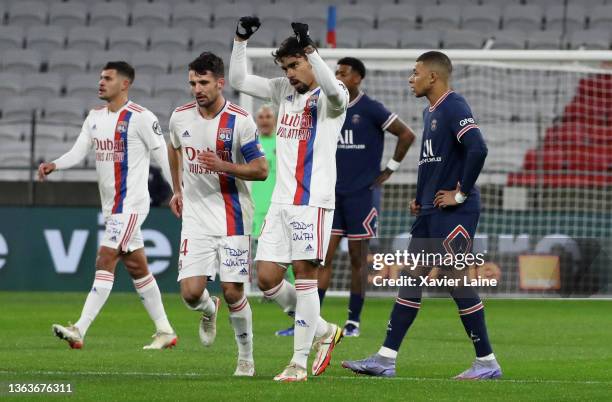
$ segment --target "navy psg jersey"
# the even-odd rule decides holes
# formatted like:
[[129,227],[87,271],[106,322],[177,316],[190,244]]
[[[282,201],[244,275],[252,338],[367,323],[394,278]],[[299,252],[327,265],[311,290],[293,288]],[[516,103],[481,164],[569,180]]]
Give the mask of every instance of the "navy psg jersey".
[[337,177],[336,188],[336,194],[347,194],[359,191],[372,185],[381,171],[380,167],[384,146],[384,132],[397,117],[396,113],[391,113],[379,102],[370,98],[361,91],[356,98],[349,103],[345,121],[339,139],[336,154]]
[[[432,106],[425,108],[423,115],[424,128],[421,149],[419,154],[417,188],[416,202],[421,206],[421,214],[428,214],[438,211],[433,204],[436,192],[440,190],[454,190],[461,179],[464,171],[466,160],[466,149],[461,143],[462,136],[475,135],[483,138],[473,116],[470,107],[462,96],[452,91],[448,91]],[[458,206],[446,208],[470,212],[480,211],[480,193],[475,185],[470,192],[466,201]]]

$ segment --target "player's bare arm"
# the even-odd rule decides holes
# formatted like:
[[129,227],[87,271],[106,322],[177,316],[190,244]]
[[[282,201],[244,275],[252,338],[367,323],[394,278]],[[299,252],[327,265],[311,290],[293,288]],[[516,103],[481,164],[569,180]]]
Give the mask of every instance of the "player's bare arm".
[[380,186],[389,179],[392,174],[398,167],[415,139],[415,135],[412,131],[400,118],[397,118],[388,126],[387,131],[398,137],[398,141],[396,145],[392,159],[384,170],[380,174],[375,181],[372,187]]
[[179,218],[181,217],[183,205],[181,180],[182,164],[182,147],[174,148],[170,142],[168,145],[168,157],[174,193],[169,204],[172,212]]
[[241,164],[225,161],[218,157],[216,153],[210,151],[208,152],[204,152],[198,155],[198,160],[208,170],[219,172],[226,173],[241,179],[251,181],[262,181],[266,179],[268,175],[268,164],[265,157],[259,157],[246,164]]
[[418,216],[420,212],[421,207],[416,201],[416,199],[412,199],[410,203],[410,209],[411,215],[416,216]]

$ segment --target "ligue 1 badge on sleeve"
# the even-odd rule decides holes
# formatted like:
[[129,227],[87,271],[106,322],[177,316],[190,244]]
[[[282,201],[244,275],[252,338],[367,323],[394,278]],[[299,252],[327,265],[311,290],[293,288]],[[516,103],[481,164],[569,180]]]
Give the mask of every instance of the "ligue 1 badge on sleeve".
[[162,134],[163,136],[163,132],[160,125],[158,121],[154,121],[152,127],[154,133],[161,136]]

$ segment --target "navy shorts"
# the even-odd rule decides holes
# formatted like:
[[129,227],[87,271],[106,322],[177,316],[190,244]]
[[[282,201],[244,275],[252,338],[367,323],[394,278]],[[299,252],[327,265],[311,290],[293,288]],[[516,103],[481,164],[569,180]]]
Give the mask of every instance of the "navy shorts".
[[409,247],[409,251],[413,253],[425,252],[430,253],[455,254],[471,252],[480,212],[466,212],[446,211],[442,210],[431,214],[418,216],[412,226],[411,233],[412,236]]
[[378,199],[380,192],[375,190],[366,189],[362,191],[347,195],[336,194],[335,208],[332,229],[332,235],[338,235],[347,237],[350,240],[368,239],[377,237]]

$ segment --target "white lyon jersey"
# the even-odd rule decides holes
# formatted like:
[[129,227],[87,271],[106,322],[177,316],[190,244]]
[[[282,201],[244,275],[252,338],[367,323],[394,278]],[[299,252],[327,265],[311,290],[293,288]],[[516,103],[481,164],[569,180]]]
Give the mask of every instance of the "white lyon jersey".
[[252,118],[245,110],[227,101],[222,110],[212,119],[202,118],[195,101],[175,109],[170,120],[170,135],[172,144],[175,149],[182,148],[183,181],[183,231],[192,236],[205,235],[229,236],[250,234],[252,225],[253,202],[246,182],[233,176],[207,170],[198,162],[197,157],[202,152],[211,151],[216,153],[220,159],[234,163],[247,163],[264,155],[257,136],[257,128]]
[[128,101],[123,107],[116,112],[110,112],[106,106],[91,110],[83,124],[80,136],[85,136],[95,152],[97,177],[103,213],[106,217],[112,214],[132,213],[148,214],[150,202],[148,182],[150,159],[150,151],[164,145],[162,130],[155,115],[151,112],[138,104]]
[[[283,204],[306,205],[331,209],[335,208],[336,152],[338,138],[346,116],[346,107],[339,110],[331,108],[327,97],[319,87],[300,95],[289,82],[286,77],[270,79],[271,99],[278,109],[276,140],[277,171],[276,182],[271,202]],[[345,86],[340,86],[346,91]]]

